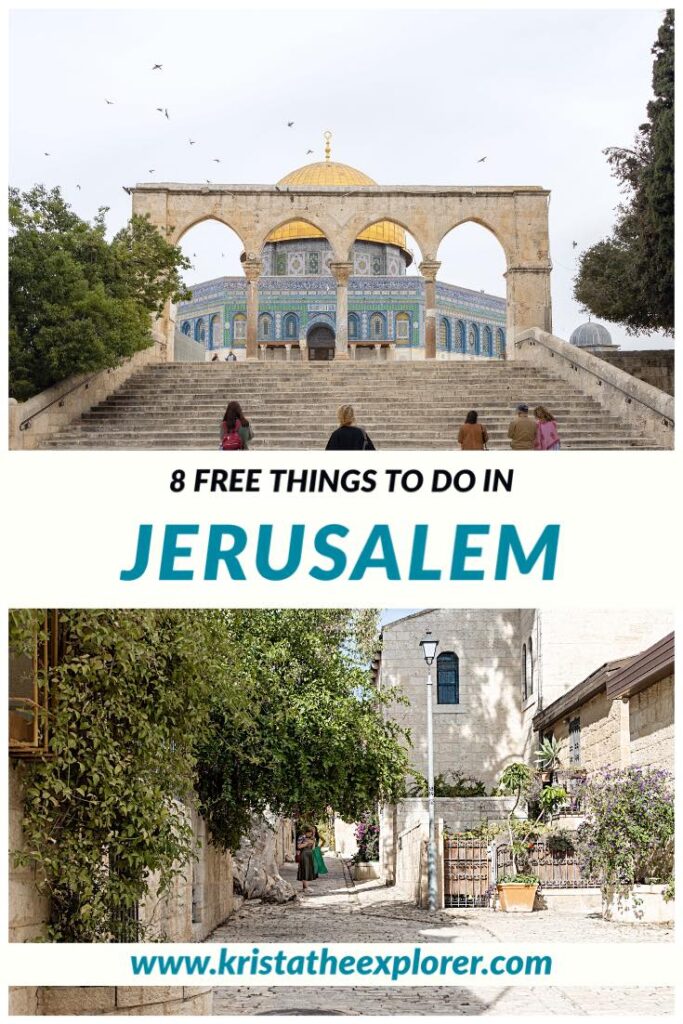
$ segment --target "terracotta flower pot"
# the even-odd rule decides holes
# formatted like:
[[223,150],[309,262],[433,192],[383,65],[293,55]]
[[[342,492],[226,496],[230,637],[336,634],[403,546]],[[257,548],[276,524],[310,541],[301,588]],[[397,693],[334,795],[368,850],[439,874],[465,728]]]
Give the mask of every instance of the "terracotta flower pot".
[[529,913],[533,911],[538,884],[534,884],[510,882],[511,883],[498,883],[497,888],[501,908],[504,912],[521,913]]

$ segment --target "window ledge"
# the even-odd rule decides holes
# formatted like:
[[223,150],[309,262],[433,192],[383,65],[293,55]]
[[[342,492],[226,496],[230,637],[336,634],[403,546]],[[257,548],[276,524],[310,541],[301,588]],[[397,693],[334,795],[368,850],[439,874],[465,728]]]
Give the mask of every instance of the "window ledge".
[[438,715],[449,714],[466,714],[469,709],[461,704],[433,704],[433,713]]
[[537,702],[537,696],[535,692],[525,700],[522,701],[522,711],[525,711],[534,706]]

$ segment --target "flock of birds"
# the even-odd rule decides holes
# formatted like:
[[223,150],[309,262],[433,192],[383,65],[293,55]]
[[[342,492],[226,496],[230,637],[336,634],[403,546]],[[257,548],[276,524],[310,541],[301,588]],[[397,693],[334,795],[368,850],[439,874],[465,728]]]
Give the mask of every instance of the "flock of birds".
[[[171,120],[168,108],[164,106],[154,108],[167,120]],[[163,63],[154,63],[151,69],[153,71],[163,71]],[[115,100],[111,99],[105,97],[104,101],[106,105],[111,106],[115,105]],[[288,128],[292,129],[295,125],[294,120],[286,122]],[[191,147],[197,144],[197,140],[189,138],[188,142]],[[313,155],[315,151],[310,148],[306,150],[306,156]],[[212,158],[212,163],[221,164],[220,158]],[[148,174],[152,175],[156,173],[156,169],[148,169]],[[51,152],[44,152],[44,157],[51,157]],[[207,184],[212,184],[211,179],[205,179]],[[77,183],[76,188],[80,191],[82,186]]]

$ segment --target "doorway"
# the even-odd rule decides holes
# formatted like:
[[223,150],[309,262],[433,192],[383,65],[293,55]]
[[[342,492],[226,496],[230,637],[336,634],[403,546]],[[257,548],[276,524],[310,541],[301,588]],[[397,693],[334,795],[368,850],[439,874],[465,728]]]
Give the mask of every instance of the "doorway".
[[331,327],[324,324],[316,324],[310,330],[307,336],[308,357],[310,361],[328,361],[334,359],[335,353],[335,334]]

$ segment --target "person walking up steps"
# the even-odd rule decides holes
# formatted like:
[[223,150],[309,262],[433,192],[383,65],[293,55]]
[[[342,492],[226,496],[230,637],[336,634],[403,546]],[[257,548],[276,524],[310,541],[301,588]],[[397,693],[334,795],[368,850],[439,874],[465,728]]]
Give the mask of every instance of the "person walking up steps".
[[221,425],[221,449],[225,451],[233,451],[248,450],[249,443],[253,438],[253,432],[249,422],[242,411],[239,401],[229,401]]
[[534,410],[534,415],[536,418],[536,434],[534,446],[536,450],[545,451],[555,451],[560,450],[560,440],[556,422],[551,413],[545,407],[538,405]]
[[521,403],[517,407],[517,416],[510,424],[508,430],[508,437],[510,440],[510,447],[514,450],[533,450],[535,445],[536,435],[536,426],[534,421],[530,419],[528,405]]
[[461,450],[482,450],[486,449],[488,440],[488,434],[486,429],[482,424],[478,423],[478,414],[475,410],[471,410],[467,415],[464,423],[460,428],[458,436],[458,440]]
[[375,450],[375,447],[366,431],[355,424],[355,416],[353,407],[347,404],[339,407],[337,414],[339,426],[329,437],[325,450]]

